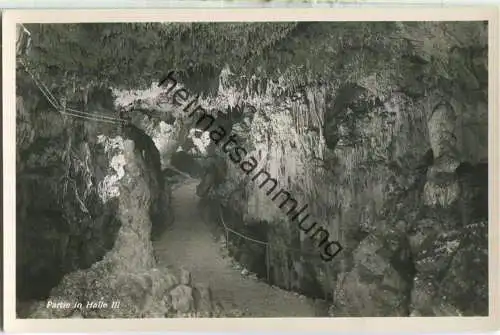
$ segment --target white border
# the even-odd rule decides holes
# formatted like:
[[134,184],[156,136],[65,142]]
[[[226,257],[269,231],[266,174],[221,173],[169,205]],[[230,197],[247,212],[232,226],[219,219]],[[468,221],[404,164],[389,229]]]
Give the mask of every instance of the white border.
[[[446,8],[376,8],[365,10],[352,8],[332,9],[319,8],[281,9],[179,9],[89,10],[5,10],[3,18],[3,103],[4,225],[4,310],[5,330],[9,332],[62,332],[76,330],[81,332],[104,331],[240,331],[330,332],[366,332],[377,333],[400,332],[435,332],[492,331],[500,328],[498,303],[499,263],[499,206],[494,206],[499,198],[499,149],[492,144],[499,143],[498,91],[499,75],[498,60],[499,12],[496,6],[480,7]],[[168,319],[66,319],[36,320],[15,318],[15,228],[16,216],[15,129],[16,125],[15,110],[15,23],[119,22],[162,21],[188,22],[193,21],[297,21],[432,21],[489,20],[489,183],[490,214],[489,225],[489,261],[490,317],[463,317],[399,318],[395,317],[379,318],[370,317],[356,318],[282,318]]]

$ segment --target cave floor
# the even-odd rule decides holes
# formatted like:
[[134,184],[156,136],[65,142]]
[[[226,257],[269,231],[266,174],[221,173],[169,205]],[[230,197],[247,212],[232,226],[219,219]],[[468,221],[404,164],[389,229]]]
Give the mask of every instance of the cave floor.
[[234,268],[230,258],[223,256],[220,245],[216,241],[210,231],[209,227],[205,224],[197,207],[196,181],[189,181],[173,191],[173,207],[175,214],[175,221],[154,244],[155,253],[157,257],[159,267],[164,266],[183,267],[192,273],[194,283],[208,283],[212,289],[214,300],[220,302],[225,310],[238,310],[250,317],[310,317],[315,316],[314,303],[309,299],[267,284],[254,278],[241,275],[240,271]]

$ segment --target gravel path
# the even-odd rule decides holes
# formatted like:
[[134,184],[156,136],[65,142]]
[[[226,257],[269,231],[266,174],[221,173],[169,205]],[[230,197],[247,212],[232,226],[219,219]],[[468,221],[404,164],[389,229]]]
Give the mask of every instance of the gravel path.
[[182,266],[192,273],[194,282],[204,282],[209,284],[213,292],[214,299],[220,302],[225,310],[238,310],[251,317],[310,317],[315,316],[314,306],[311,300],[295,294],[269,285],[251,277],[241,275],[240,271],[235,269],[228,257],[223,257],[220,246],[215,240],[209,229],[203,221],[197,207],[198,199],[195,192],[196,182],[190,181],[173,191],[173,206],[175,213],[175,223],[165,231],[161,238],[154,242],[155,251],[159,266],[173,266],[177,268]]

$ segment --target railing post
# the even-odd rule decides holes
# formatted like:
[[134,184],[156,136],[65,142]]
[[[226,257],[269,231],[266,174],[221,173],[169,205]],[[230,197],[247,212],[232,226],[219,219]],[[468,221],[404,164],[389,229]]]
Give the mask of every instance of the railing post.
[[267,281],[269,285],[270,283],[270,257],[269,253],[270,249],[268,244],[266,244],[266,263]]
[[294,258],[291,252],[288,252],[285,248],[285,255],[287,275],[288,275],[287,282],[287,287],[289,291],[291,290],[292,286],[292,272],[289,266],[289,260]]
[[324,284],[323,289],[325,301],[328,301],[328,293],[327,295],[328,289],[326,289],[330,287],[330,278],[329,267],[324,263],[323,263],[326,279],[326,283]]

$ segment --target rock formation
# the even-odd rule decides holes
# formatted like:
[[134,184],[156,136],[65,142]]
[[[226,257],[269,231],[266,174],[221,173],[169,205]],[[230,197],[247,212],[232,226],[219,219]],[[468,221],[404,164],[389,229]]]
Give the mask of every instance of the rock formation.
[[[311,214],[317,221],[327,224],[331,235],[339,239],[345,249],[332,262],[325,264],[308,255],[312,250],[303,233],[287,221],[263,191],[248,181],[238,168],[229,163],[224,183],[213,183],[204,194],[222,207],[236,225],[234,229],[250,233],[253,226],[268,227],[264,239],[272,242],[271,266],[275,285],[330,299],[334,316],[486,315],[488,310],[487,287],[487,145],[487,119],[486,86],[478,73],[484,73],[483,53],[476,53],[463,69],[469,77],[461,78],[475,86],[469,91],[458,91],[461,84],[434,86],[434,92],[419,91],[418,85],[408,80],[397,85],[378,74],[361,75],[355,83],[334,86],[314,85],[301,91],[296,98],[283,101],[276,99],[280,84],[262,78],[244,101],[256,106],[258,113],[251,116],[250,125],[237,124],[232,127],[263,167],[298,199],[308,203]],[[263,262],[262,254],[243,243],[235,246],[234,255],[253,271],[264,271],[252,265],[254,261]],[[483,41],[462,40],[449,47],[462,57]],[[219,95],[235,95],[234,83],[222,77]],[[415,57],[426,58],[428,50],[412,46]],[[203,182],[219,173],[214,169]],[[447,66],[455,66],[458,55]],[[227,158],[220,154],[220,165]],[[424,73],[428,65],[419,65]],[[303,252],[291,252],[292,247]]]
[[[487,27],[483,22],[343,23],[298,23],[198,27],[199,32],[181,25],[146,25],[124,34],[128,40],[147,33],[158,52],[161,65],[183,64],[181,83],[201,95],[200,102],[214,118],[239,138],[246,151],[300,203],[308,203],[308,214],[342,244],[343,250],[332,260],[324,263],[311,240],[284,216],[276,204],[231,161],[178,107],[171,104],[163,89],[154,85],[145,91],[129,90],[114,100],[115,105],[128,107],[133,131],[118,132],[113,126],[70,120],[51,110],[26,76],[19,76],[17,85],[24,89],[17,102],[17,243],[31,248],[18,248],[18,283],[21,300],[44,300],[33,310],[18,312],[38,317],[146,317],[192,315],[218,315],[208,286],[194,282],[187,273],[157,267],[152,250],[151,235],[173,218],[169,215],[169,185],[165,185],[161,170],[187,160],[195,145],[205,158],[193,172],[203,174],[196,193],[204,199],[207,218],[229,217],[234,229],[270,243],[270,251],[235,239],[229,246],[232,256],[252,272],[278,286],[330,301],[330,316],[403,316],[488,315],[488,248]],[[172,38],[187,32],[198,38],[196,53],[201,63],[193,66],[191,60],[179,60],[175,53],[163,55],[162,37],[170,36],[173,49],[180,50],[185,40]],[[98,308],[63,310],[45,308],[48,301],[71,297],[76,301],[120,301],[121,309]],[[242,39],[250,36],[253,40],[232,53],[198,54],[198,50],[213,50]],[[108,102],[93,106],[92,90],[85,89],[84,107],[104,115],[114,115]],[[121,77],[118,71],[109,71],[104,83],[139,80]],[[98,37],[111,43],[108,37],[123,28],[109,27]],[[149,60],[131,51],[130,62],[149,64]],[[39,281],[35,292],[29,281]],[[304,53],[315,49],[314,59]],[[41,61],[47,74],[52,68]],[[72,85],[64,84],[68,96]]]

